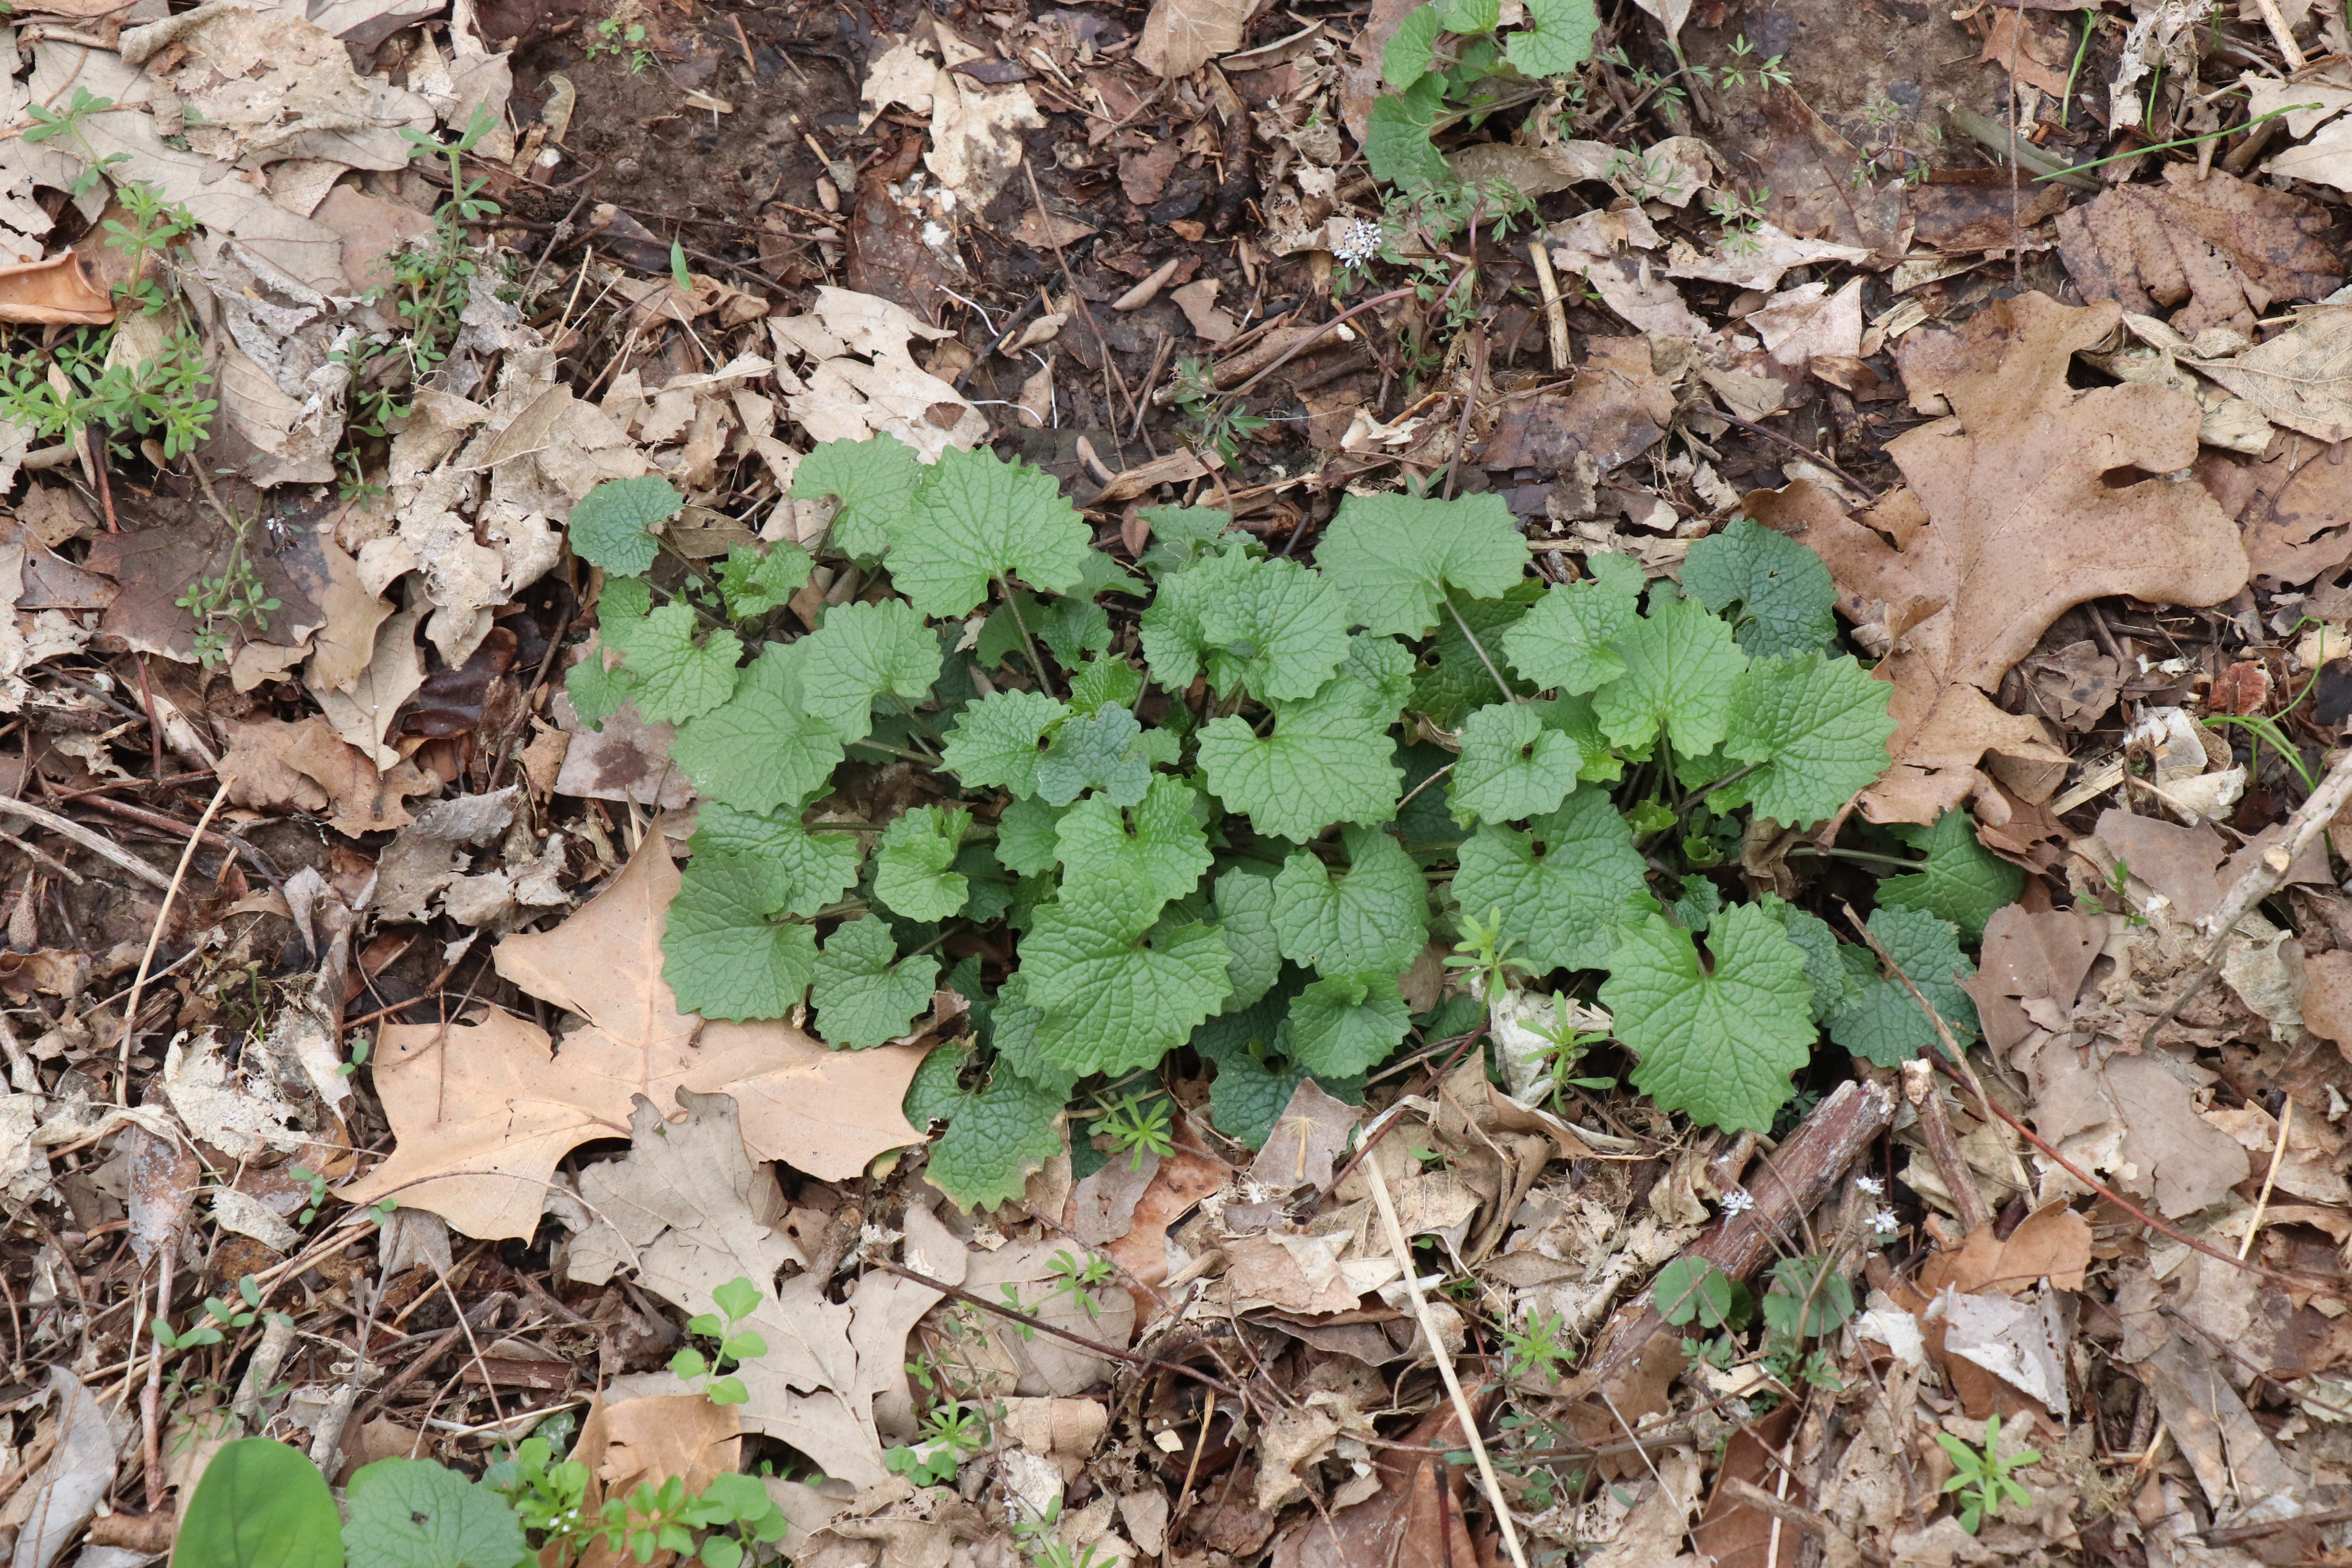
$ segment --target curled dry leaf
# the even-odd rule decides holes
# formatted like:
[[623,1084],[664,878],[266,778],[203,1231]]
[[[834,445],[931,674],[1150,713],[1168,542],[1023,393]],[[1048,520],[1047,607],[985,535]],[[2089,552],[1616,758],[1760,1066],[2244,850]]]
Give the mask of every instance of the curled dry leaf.
[[1879,673],[1894,684],[1893,768],[1860,797],[1872,820],[1927,824],[1986,784],[1977,767],[1987,751],[2042,763],[2063,761],[2037,721],[2001,711],[1990,694],[2061,613],[2087,600],[2119,593],[2158,604],[2214,605],[2245,585],[2249,563],[2236,530],[2203,487],[2162,479],[2194,462],[2200,412],[2194,399],[2154,386],[2127,384],[2076,391],[2065,380],[2073,353],[2103,342],[2120,321],[2114,304],[2074,310],[2033,293],[1982,310],[1930,364],[1906,363],[1911,393],[1943,396],[1953,416],[1906,433],[1888,445],[1927,520],[1896,527],[1899,542],[1849,517],[1826,493],[1802,481],[1748,501],[1759,520],[1792,530],[1830,564],[1848,619],[1882,624],[1894,647]]
[[782,1159],[810,1173],[835,1179],[855,1175],[875,1154],[920,1140],[898,1108],[923,1050],[904,1046],[835,1054],[782,1021],[724,1025],[679,1012],[662,972],[661,935],[680,877],[660,833],[650,833],[614,882],[554,931],[503,937],[494,952],[498,972],[528,993],[587,1019],[554,1049],[546,1032],[501,1010],[461,1025],[386,1026],[373,1058],[375,1084],[399,1143],[390,1158],[344,1193],[355,1204],[390,1195],[441,1214],[457,1229],[478,1237],[527,1237],[534,1228],[558,1160],[583,1141],[627,1135],[632,1096],[643,1094],[666,1110],[680,1088],[729,1093],[740,1104],[744,1143],[756,1159]]
[[106,325],[114,321],[114,310],[107,291],[99,282],[95,266],[71,251],[38,261],[0,268],[0,322]]

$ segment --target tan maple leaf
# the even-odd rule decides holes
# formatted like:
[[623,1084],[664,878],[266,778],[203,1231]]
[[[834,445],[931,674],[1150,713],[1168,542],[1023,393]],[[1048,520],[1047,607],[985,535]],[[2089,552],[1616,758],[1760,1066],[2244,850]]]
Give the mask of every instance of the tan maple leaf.
[[662,972],[661,937],[680,879],[661,835],[654,832],[607,889],[553,931],[504,937],[494,953],[498,972],[530,994],[586,1019],[556,1047],[538,1026],[498,1009],[466,1023],[384,1026],[371,1057],[375,1086],[398,1142],[391,1157],[341,1194],[355,1204],[388,1197],[440,1214],[457,1230],[478,1238],[528,1237],[535,1227],[558,1161],[583,1141],[629,1136],[632,1096],[642,1095],[668,1114],[679,1089],[733,1095],[741,1107],[741,1139],[753,1160],[780,1160],[827,1180],[855,1176],[874,1155],[922,1140],[899,1108],[924,1047],[898,1046],[836,1053],[785,1022],[711,1023],[678,1011]]
[[2002,711],[1989,694],[2063,611],[2092,599],[2122,593],[2152,603],[2210,605],[2244,586],[2250,567],[2236,529],[2201,484],[2174,478],[2197,458],[2200,408],[2191,396],[2150,384],[2073,388],[2066,381],[2073,354],[2105,341],[2121,319],[2114,303],[2074,310],[2036,292],[1986,307],[1939,351],[1906,358],[1911,396],[1941,395],[1952,415],[1906,433],[1886,446],[1910,486],[1880,502],[1866,522],[1850,518],[1826,493],[1801,482],[1748,498],[1751,513],[1801,538],[1828,562],[1848,619],[1882,622],[1892,647],[1878,673],[1894,683],[1892,766],[1860,800],[1873,821],[1926,823],[1990,784],[1978,767],[1987,752],[2042,763],[2064,761],[2038,720]]

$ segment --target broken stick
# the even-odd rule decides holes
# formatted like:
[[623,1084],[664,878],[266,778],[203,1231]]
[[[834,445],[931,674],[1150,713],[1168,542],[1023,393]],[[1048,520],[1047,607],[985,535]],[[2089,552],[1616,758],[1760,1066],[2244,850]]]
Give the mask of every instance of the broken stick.
[[[1735,1279],[1747,1280],[1777,1255],[1774,1243],[1828,1197],[1857,1156],[1892,1124],[1896,1097],[1885,1086],[1869,1080],[1848,1080],[1823,1100],[1781,1146],[1762,1174],[1747,1184],[1754,1205],[1745,1212],[1727,1213],[1681,1257],[1702,1258]],[[1633,1366],[1664,1323],[1655,1307],[1646,1300],[1628,1317],[1621,1309],[1618,1329],[1581,1375],[1561,1391],[1572,1400],[1591,1394]]]

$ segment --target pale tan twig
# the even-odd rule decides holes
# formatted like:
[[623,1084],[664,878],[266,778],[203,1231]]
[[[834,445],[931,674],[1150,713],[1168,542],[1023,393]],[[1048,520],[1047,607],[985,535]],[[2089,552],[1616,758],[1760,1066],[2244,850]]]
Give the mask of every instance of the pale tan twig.
[[119,1051],[117,1104],[127,1108],[130,1051],[137,1028],[141,995],[156,951],[179,889],[193,861],[197,847],[214,816],[225,802],[233,780],[224,777],[184,847],[174,872],[164,889],[164,893],[125,1005],[123,1028]]
[[23,818],[70,840],[124,870],[160,889],[169,885],[169,881],[157,868],[137,858],[105,837],[63,816],[21,800],[0,796],[0,811]]
[[1415,1265],[1378,1160],[1362,1162],[1391,1246],[1403,1273],[1403,1281],[1418,1321],[1464,1430],[1499,1530],[1516,1568],[1529,1568],[1507,1500],[1499,1484],[1479,1430],[1478,1421],[1459,1380],[1453,1359],[1441,1339],[1436,1322],[1421,1289]]

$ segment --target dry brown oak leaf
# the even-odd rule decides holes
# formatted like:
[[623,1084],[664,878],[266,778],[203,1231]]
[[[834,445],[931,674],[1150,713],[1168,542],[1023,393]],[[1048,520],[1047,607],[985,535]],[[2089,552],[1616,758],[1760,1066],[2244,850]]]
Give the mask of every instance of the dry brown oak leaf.
[[[1859,622],[1882,615],[1893,648],[1878,673],[1894,684],[1892,766],[1859,800],[1870,820],[1927,824],[1972,794],[1991,795],[1979,764],[1988,751],[2039,762],[2064,761],[2036,720],[2002,711],[1989,695],[2063,612],[2084,602],[2119,593],[2154,603],[2210,606],[2245,585],[2250,565],[2236,529],[2201,484],[2159,478],[2187,468],[2198,456],[2199,405],[2186,395],[2151,385],[2068,386],[2071,356],[2105,340],[2121,319],[2114,303],[2074,310],[2036,292],[1990,306],[1969,321],[1947,350],[1906,362],[1912,396],[1941,395],[1952,412],[1887,444],[1925,515],[1881,534],[1801,483],[1750,499],[1761,521],[1796,528],[1832,568],[1842,612]],[[1904,509],[1882,501],[1876,518],[1899,518]]]
[[356,1205],[388,1197],[440,1214],[454,1228],[477,1238],[528,1237],[535,1228],[558,1162],[582,1142],[630,1136],[631,1097],[641,1093],[669,1115],[678,1089],[730,1094],[740,1105],[742,1142],[753,1161],[779,1160],[822,1179],[849,1179],[881,1152],[922,1141],[899,1109],[925,1047],[891,1047],[836,1053],[784,1022],[725,1023],[679,1012],[662,973],[661,936],[680,877],[656,831],[604,891],[551,932],[505,936],[495,950],[496,971],[530,994],[586,1019],[553,1050],[545,1030],[495,1008],[470,1024],[386,1026],[370,1059],[376,1088],[398,1143],[392,1156],[341,1194]]

